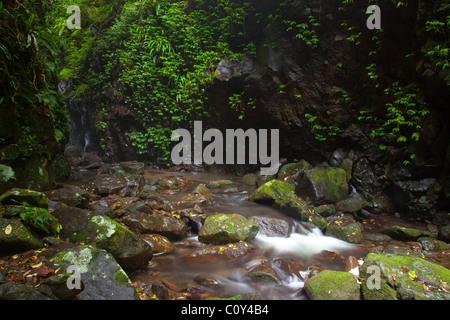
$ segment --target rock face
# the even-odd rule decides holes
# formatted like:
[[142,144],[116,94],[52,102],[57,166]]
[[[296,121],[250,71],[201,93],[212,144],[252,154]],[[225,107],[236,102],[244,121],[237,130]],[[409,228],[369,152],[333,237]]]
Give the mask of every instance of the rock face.
[[[402,300],[450,300],[450,295],[448,294],[450,279],[450,270],[444,267],[418,257],[404,256],[389,254],[378,254],[370,253],[365,259],[363,264],[360,269],[360,274],[363,281],[361,286],[362,290],[363,298],[367,300],[393,300],[397,299]],[[380,277],[378,285],[372,276],[376,272]]]
[[199,241],[206,243],[219,244],[243,241],[250,241],[254,239],[260,228],[258,223],[248,220],[240,214],[223,214],[219,213],[207,217],[201,230],[198,236]]
[[80,273],[82,282],[84,286],[84,290],[79,295],[82,300],[137,300],[135,288],[129,285],[130,281],[127,275],[124,271],[112,256],[104,250],[97,249],[90,246],[78,246],[68,250],[60,252],[50,260],[57,270],[59,268],[66,270],[71,266],[76,266]]

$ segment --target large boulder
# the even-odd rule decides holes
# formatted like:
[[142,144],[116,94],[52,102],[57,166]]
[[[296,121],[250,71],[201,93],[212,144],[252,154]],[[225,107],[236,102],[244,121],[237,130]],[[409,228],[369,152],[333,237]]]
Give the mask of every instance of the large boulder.
[[60,222],[62,226],[61,237],[69,239],[71,242],[78,243],[90,244],[98,248],[106,250],[111,253],[123,268],[127,270],[134,270],[147,267],[148,262],[152,257],[152,247],[127,228],[111,219],[107,216],[99,215],[95,215],[88,211],[63,205],[59,205],[52,213]]
[[54,266],[54,269],[67,270],[71,266],[75,266],[79,270],[84,289],[78,296],[84,300],[137,300],[137,296],[135,288],[130,285],[131,282],[128,276],[110,253],[100,249],[90,246],[83,245],[65,250],[60,252],[50,259],[50,263]]
[[379,254],[371,253],[364,259],[364,263],[360,268],[360,276],[362,280],[361,288],[364,299],[369,300],[393,299],[406,300],[450,300],[449,290],[450,276],[450,270],[444,267],[421,258],[403,255],[385,254]]
[[52,201],[61,202],[69,206],[76,207],[84,209],[88,208],[90,197],[89,193],[82,189],[71,185],[67,185],[62,188],[49,191],[46,192],[47,197]]
[[28,230],[23,223],[16,219],[8,219],[0,218],[0,256],[8,254],[12,254],[32,249],[43,247],[43,243],[40,238],[39,238]]
[[230,214],[218,213],[207,217],[201,230],[198,236],[199,241],[206,243],[220,244],[244,241],[250,241],[254,239],[260,228],[259,224],[253,221],[248,220],[243,216],[239,214]]
[[361,298],[359,285],[353,274],[347,272],[327,270],[325,270],[309,278],[305,283],[304,287],[306,292],[310,299],[315,300],[360,300]]
[[289,220],[285,219],[276,218],[263,216],[251,216],[248,220],[254,221],[258,223],[260,227],[259,234],[264,235],[270,237],[282,237],[287,238],[291,235],[292,224]]
[[347,181],[347,175],[344,169],[338,168],[330,168],[316,167],[316,168],[306,171],[306,173],[298,177],[296,188],[296,194],[303,198],[308,198],[315,204],[334,203],[345,199],[348,197],[349,189]]
[[414,241],[421,237],[426,237],[430,236],[430,232],[413,228],[409,228],[397,225],[393,225],[388,228],[389,229],[384,230],[384,233],[393,238],[397,240],[406,241]]

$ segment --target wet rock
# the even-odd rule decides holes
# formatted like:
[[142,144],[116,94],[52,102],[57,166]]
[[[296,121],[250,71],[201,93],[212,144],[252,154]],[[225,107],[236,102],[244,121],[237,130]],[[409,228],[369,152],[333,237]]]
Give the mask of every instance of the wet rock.
[[355,278],[351,273],[338,271],[325,270],[306,280],[304,288],[309,298],[313,300],[361,300],[360,291],[360,287]]
[[60,252],[50,259],[50,263],[54,266],[55,269],[67,270],[69,266],[77,266],[79,269],[84,289],[78,296],[83,300],[136,300],[137,296],[135,288],[130,285],[131,283],[127,275],[111,254],[103,250],[88,246],[79,246]]
[[73,186],[67,185],[62,188],[46,192],[48,198],[53,201],[61,202],[69,206],[76,207],[83,209],[87,209],[89,204],[90,196],[85,190]]
[[124,209],[125,211],[129,213],[138,212],[142,212],[147,214],[151,214],[152,212],[152,210],[142,201],[136,201],[125,206]]
[[0,196],[0,203],[4,205],[11,204],[16,205],[25,202],[30,206],[33,206],[47,209],[49,200],[45,194],[40,192],[26,189],[14,188],[9,190]]
[[307,161],[303,160],[300,161],[295,163],[289,163],[282,166],[279,170],[277,177],[280,180],[291,183],[294,183],[296,179],[300,176],[301,176],[307,171],[313,168]]
[[327,204],[319,206],[318,206],[314,208],[314,211],[321,216],[326,218],[327,217],[334,215],[336,213],[336,209],[335,205],[331,204]]
[[397,225],[394,225],[383,231],[383,233],[384,233],[395,239],[403,241],[414,241],[418,239],[420,237],[425,237],[430,236],[430,232],[413,228],[408,228]]
[[314,211],[313,207],[309,206],[306,201],[297,196],[293,194],[288,195],[283,197],[276,200],[274,206],[280,209],[284,213],[289,216],[299,221],[312,223],[316,226],[321,230],[325,229],[327,225],[326,221],[318,214]]
[[446,250],[450,249],[450,245],[442,241],[429,237],[421,237],[416,240],[422,245],[423,250],[428,251],[437,251]]
[[190,252],[184,256],[185,261],[191,266],[200,265],[209,265],[217,263],[227,263],[240,261],[245,260],[250,260],[259,250],[257,246],[241,241],[240,242],[224,245],[212,245],[205,247],[196,249]]
[[242,183],[245,185],[253,186],[256,185],[257,181],[259,177],[257,174],[253,173],[248,173],[250,174],[246,174],[242,179]]
[[162,178],[158,179],[157,184],[158,186],[159,184],[160,188],[165,189],[177,190],[181,188],[186,184],[187,180],[181,177],[168,177],[166,178]]
[[88,211],[63,205],[60,205],[53,211],[53,215],[58,219],[62,226],[62,229],[60,234],[61,238],[68,239],[72,242],[79,243],[91,244],[100,249],[104,249],[111,253],[124,269],[129,270],[134,270],[147,267],[148,262],[152,257],[152,250],[150,246],[127,228],[107,216],[95,215]]
[[[450,270],[442,266],[417,257],[393,255],[394,254],[377,254],[371,253],[364,259],[364,263],[360,268],[360,276],[362,280],[362,291],[364,299],[393,299],[397,298],[401,300],[450,300],[449,296]],[[373,268],[378,268],[382,281],[380,281],[381,289],[377,291],[384,294],[381,298],[376,294],[377,290],[368,290],[367,282],[370,281],[369,278],[373,273]],[[395,290],[395,296],[391,291]]]
[[73,272],[68,272],[63,269],[59,269],[57,274],[46,279],[42,284],[49,287],[51,291],[58,299],[67,300],[72,300],[80,293],[84,290],[84,285],[82,280],[80,278],[80,283],[78,287],[70,288],[68,287],[67,283],[72,281],[74,274]]
[[156,210],[161,210],[169,212],[177,211],[182,210],[209,203],[209,201],[204,195],[198,194],[186,194],[182,195],[172,194],[162,194],[155,192],[149,192],[146,197],[146,203],[151,209]]
[[252,280],[260,282],[260,281],[264,282],[268,282],[273,284],[280,285],[281,281],[277,273],[272,266],[270,262],[266,261],[262,261],[256,265],[250,267],[246,274],[244,275]]
[[378,253],[384,253],[398,255],[407,256],[422,257],[423,255],[422,247],[421,247],[420,243],[416,242],[404,242],[406,243],[396,244],[391,244],[387,246],[380,252]]
[[333,216],[327,219],[328,223],[326,235],[331,236],[336,238],[350,243],[359,244],[362,242],[362,227],[360,223],[356,222],[352,216],[348,215],[341,215],[339,216]]
[[116,167],[116,171],[126,173],[126,174],[141,175],[144,173],[145,164],[143,162],[133,161],[125,161],[127,162],[122,162],[117,165]]
[[88,166],[89,166],[95,163],[101,163],[101,158],[94,152],[86,152],[82,154],[81,158],[80,165],[85,167]]
[[194,190],[192,193],[195,194],[199,194],[204,196],[205,197],[206,197],[208,203],[214,203],[214,196],[212,192],[207,188],[205,184],[199,184]]
[[16,219],[10,219],[0,218],[0,256],[10,254],[21,252],[32,249],[40,248],[44,246],[44,245],[40,238],[39,238],[28,230],[23,223]]
[[181,220],[169,215],[161,214],[149,214],[142,212],[134,212],[123,219],[123,223],[124,223],[132,230],[137,233],[143,234],[146,233],[155,233],[160,234],[170,239],[177,240],[184,238],[187,235],[188,229],[187,225]]
[[258,188],[249,198],[250,201],[259,202],[273,202],[293,193],[295,188],[293,184],[288,183],[277,180],[272,180],[267,182]]
[[362,199],[358,198],[351,197],[344,200],[342,200],[336,203],[336,210],[340,211],[344,213],[356,213],[360,211],[365,207],[368,206],[368,202]]
[[215,289],[220,288],[223,286],[220,281],[215,277],[212,275],[208,275],[200,274],[194,278],[194,281],[198,284],[204,287],[213,288]]
[[354,164],[353,168],[352,179],[352,183],[359,192],[361,192],[366,199],[371,199],[372,194],[373,195],[383,188],[385,180],[381,174],[381,176],[375,173],[373,169],[374,166],[365,158],[363,158]]
[[384,234],[378,233],[365,233],[364,236],[365,240],[377,242],[383,242],[390,241],[392,238],[389,236]]
[[11,281],[4,284],[0,284],[0,300],[54,300],[47,295],[41,292],[23,284],[16,282]]
[[348,197],[349,189],[347,181],[347,176],[345,170],[338,168],[328,168],[316,167],[316,168],[309,170],[301,177],[297,178],[296,193],[297,195],[303,198],[308,198],[316,204],[333,203],[346,199]]
[[88,186],[87,191],[95,194],[100,196],[117,195],[124,197],[137,196],[139,192],[142,188],[144,186],[145,180],[142,176],[130,175],[112,176],[105,174],[103,174],[96,177]]
[[270,237],[281,237],[288,238],[290,235],[292,226],[289,220],[262,216],[251,216],[248,220],[254,221],[259,224],[260,227],[259,234],[264,235]]
[[219,213],[207,217],[201,230],[198,236],[199,241],[206,243],[221,244],[242,241],[250,241],[254,239],[260,228],[257,222],[248,220],[240,214],[225,214]]
[[322,261],[333,262],[339,261],[343,260],[343,257],[335,252],[334,252],[327,250],[322,250],[322,251],[314,255],[314,259]]
[[165,237],[161,235],[157,234],[143,234],[145,235],[141,235],[141,238],[152,246],[153,252],[153,254],[158,254],[169,253],[173,251],[174,247],[172,243]]

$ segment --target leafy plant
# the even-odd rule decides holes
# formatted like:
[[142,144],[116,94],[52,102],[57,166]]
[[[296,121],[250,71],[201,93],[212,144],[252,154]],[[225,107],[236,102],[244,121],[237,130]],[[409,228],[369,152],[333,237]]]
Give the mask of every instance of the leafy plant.
[[17,207],[17,209],[11,214],[14,216],[19,216],[24,223],[28,226],[33,228],[47,235],[54,235],[58,234],[61,230],[61,226],[58,220],[52,215],[46,209],[37,207],[30,206],[27,202],[23,202],[21,207]]

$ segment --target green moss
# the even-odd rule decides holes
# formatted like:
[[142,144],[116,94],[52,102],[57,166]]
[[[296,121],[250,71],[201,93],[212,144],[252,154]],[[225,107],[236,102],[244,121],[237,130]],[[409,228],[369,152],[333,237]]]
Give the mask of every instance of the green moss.
[[131,282],[127,274],[121,269],[117,271],[114,278],[117,282],[124,284],[128,284],[131,283]]
[[336,202],[345,199],[348,195],[347,174],[344,169],[317,169],[308,171],[307,175],[315,188],[319,188],[322,190],[329,201]]
[[267,182],[258,188],[249,198],[250,201],[258,201],[277,200],[281,199],[286,196],[293,193],[295,189],[294,185],[289,183],[276,180],[272,180]]
[[329,270],[325,270],[305,281],[305,289],[309,297],[314,300],[360,300],[360,288],[355,278],[351,273]]

